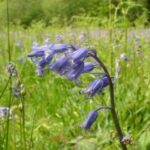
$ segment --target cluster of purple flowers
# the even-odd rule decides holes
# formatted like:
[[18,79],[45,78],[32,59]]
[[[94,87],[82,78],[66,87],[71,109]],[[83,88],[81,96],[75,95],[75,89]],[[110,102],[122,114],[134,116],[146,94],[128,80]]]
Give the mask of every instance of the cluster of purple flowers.
[[[59,74],[64,76],[70,80],[75,81],[83,74],[92,71],[96,66],[95,64],[87,60],[90,56],[91,51],[87,48],[76,48],[76,46],[69,44],[47,44],[43,46],[39,46],[38,43],[34,43],[32,47],[32,52],[26,56],[30,57],[33,62],[36,66],[38,75],[43,76],[45,72],[45,67]],[[93,97],[95,94],[100,92],[104,89],[103,88],[109,85],[107,74],[103,74],[103,76],[102,77],[97,79],[91,83],[84,89],[80,92],[83,94],[86,94],[89,98]],[[90,128],[96,119],[98,114],[98,110],[95,110],[90,112],[84,123],[82,127],[86,129]]]

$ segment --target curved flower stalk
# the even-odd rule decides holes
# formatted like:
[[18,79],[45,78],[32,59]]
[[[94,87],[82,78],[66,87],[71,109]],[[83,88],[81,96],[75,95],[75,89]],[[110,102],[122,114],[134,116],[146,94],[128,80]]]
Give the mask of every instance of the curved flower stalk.
[[123,136],[123,135],[119,122],[117,114],[115,107],[114,93],[114,89],[112,81],[108,71],[103,62],[95,55],[91,54],[91,58],[92,56],[99,64],[103,69],[104,71],[107,75],[109,83],[110,91],[110,95],[111,111],[113,120],[118,134],[119,140],[123,150],[127,150],[127,149],[126,145],[122,142]]
[[[52,44],[48,45],[47,43],[47,45],[39,47],[38,45],[32,47],[33,51],[32,53],[28,54],[28,57],[32,58],[33,63],[35,64],[38,70],[38,74],[42,76],[44,75],[44,73],[45,67],[59,74],[64,76],[68,79],[72,81],[77,81],[79,77],[85,73],[91,72],[92,70],[96,68],[96,65],[92,62],[87,61],[87,58],[91,58],[95,60],[103,70],[104,72],[99,74],[102,76],[95,80],[80,92],[81,94],[85,94],[89,98],[91,98],[98,93],[101,93],[104,89],[105,87],[109,86],[110,92],[110,101],[111,107],[107,106],[103,106],[97,109],[90,111],[81,127],[85,129],[89,129],[96,120],[100,111],[104,109],[109,109],[111,112],[112,116],[118,135],[120,142],[121,145],[123,150],[127,150],[127,149],[126,145],[122,142],[123,136],[123,134],[120,126],[115,107],[114,92],[114,90],[112,80],[108,71],[103,62],[98,58],[96,54],[96,49],[92,50],[85,48],[78,48],[80,49],[75,48],[76,46],[68,44]],[[46,59],[48,55],[49,59]]]

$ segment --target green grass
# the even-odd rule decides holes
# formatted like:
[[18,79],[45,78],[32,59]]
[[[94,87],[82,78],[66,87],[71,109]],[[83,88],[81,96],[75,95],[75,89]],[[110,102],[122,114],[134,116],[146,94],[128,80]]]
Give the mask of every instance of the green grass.
[[[115,90],[116,106],[122,129],[125,135],[130,134],[133,140],[133,144],[128,146],[130,150],[150,150],[150,111],[149,107],[150,89],[150,80],[149,75],[150,71],[149,67],[150,61],[150,43],[149,39],[145,39],[140,36],[140,48],[135,41],[136,39],[134,35],[125,40],[126,33],[122,30],[113,30],[113,36],[111,44],[110,42],[109,31],[102,29],[109,35],[102,34],[98,34],[95,31],[91,36],[90,32],[97,29],[84,29],[88,39],[85,42],[79,41],[78,36],[84,30],[67,28],[58,29],[53,27],[44,28],[39,25],[25,30],[20,27],[11,27],[10,37],[11,43],[11,50],[12,62],[15,64],[21,81],[25,87],[26,94],[23,99],[25,108],[25,127],[23,132],[21,99],[19,98],[13,97],[11,105],[14,109],[14,114],[15,119],[10,120],[9,128],[8,149],[11,150],[22,150],[26,149],[41,150],[68,150],[72,149],[81,150],[117,150],[121,149],[119,143],[114,126],[111,115],[109,111],[102,112],[99,116],[97,120],[89,131],[84,131],[80,127],[86,116],[89,111],[97,107],[97,105],[110,105],[108,87],[104,91],[104,95],[96,95],[92,100],[88,100],[85,96],[79,94],[79,91],[86,86],[93,77],[92,75],[86,75],[81,77],[83,84],[78,86],[64,78],[46,69],[46,75],[43,77],[39,77],[34,73],[35,68],[30,59],[26,58],[26,54],[31,51],[32,43],[37,40],[42,45],[44,39],[50,36],[51,41],[54,42],[56,34],[63,34],[64,38],[64,43],[73,43],[80,44],[84,47],[87,44],[97,49],[98,54],[106,64],[112,76],[115,74],[115,63],[117,59],[120,64],[120,71],[119,78],[115,86]],[[5,67],[8,65],[7,42],[7,35],[4,29],[0,36],[0,93],[1,93],[9,77],[5,71]],[[0,119],[0,149],[5,149],[6,135],[6,125],[7,119]],[[8,87],[0,101],[0,106],[8,106],[9,92]],[[119,59],[120,53],[125,53],[129,58],[128,62]],[[21,41],[25,47],[21,48],[16,45],[17,41]],[[75,40],[70,40],[70,31],[75,34]],[[17,80],[14,76],[12,79],[12,85],[15,85]],[[19,57],[25,59],[25,64],[18,61]],[[142,51],[139,55],[137,50]],[[132,29],[129,29],[129,34]],[[137,33],[142,32],[137,30]],[[23,134],[25,134],[25,139]]]

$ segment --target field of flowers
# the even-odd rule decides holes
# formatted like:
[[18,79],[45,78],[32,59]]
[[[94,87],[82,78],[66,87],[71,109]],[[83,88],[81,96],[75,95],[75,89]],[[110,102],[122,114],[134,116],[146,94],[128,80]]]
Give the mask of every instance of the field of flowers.
[[[86,95],[86,87],[93,81],[98,78],[103,76],[103,71],[94,60],[90,60],[97,68],[90,66],[91,70],[86,71],[78,77],[72,78],[69,75],[65,77],[62,72],[58,75],[58,70],[51,66],[46,65],[44,69],[40,70],[36,67],[34,58],[31,57],[32,48],[55,44],[72,44],[77,50],[81,48],[96,50],[98,56],[105,64],[111,76],[114,85],[116,109],[123,134],[126,139],[125,143],[130,150],[150,150],[150,60],[150,29],[109,29],[85,28],[87,29],[66,27],[62,28],[50,27],[45,28],[41,25],[37,25],[26,29],[16,26],[11,26],[9,37],[5,28],[0,34],[0,123],[0,150],[72,150],[120,150],[121,148],[110,110],[105,110],[101,111],[92,126],[87,131],[84,122],[89,112],[103,106],[110,106],[109,88],[107,87],[100,92],[96,93],[93,97],[88,93]],[[54,58],[61,57],[60,54]]]

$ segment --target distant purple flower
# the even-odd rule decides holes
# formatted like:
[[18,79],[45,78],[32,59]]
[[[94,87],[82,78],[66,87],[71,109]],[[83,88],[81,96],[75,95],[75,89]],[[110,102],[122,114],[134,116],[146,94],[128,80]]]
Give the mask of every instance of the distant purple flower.
[[73,80],[73,81],[77,79],[82,73],[84,68],[84,62],[81,62],[81,63],[74,67],[72,66],[70,69],[65,75],[69,80]]
[[8,73],[12,73],[14,71],[15,67],[16,66],[12,63],[9,63],[6,67],[6,72]]
[[95,68],[95,65],[90,62],[85,62],[84,64],[84,68],[83,73],[85,73],[91,71]]
[[109,81],[107,75],[105,75],[101,78],[99,79],[97,79],[93,82],[87,87],[81,91],[81,93],[86,94],[87,94],[89,98],[94,96],[96,93],[101,92],[103,88],[109,85]]
[[6,117],[8,114],[9,112],[11,116],[12,114],[12,109],[10,107],[10,109],[7,107],[0,107],[0,117]]
[[84,60],[88,55],[88,50],[84,48],[81,48],[77,50],[72,53],[71,53],[69,57],[71,57],[73,63],[75,63],[79,61]]
[[85,129],[90,129],[90,128],[92,125],[96,120],[98,116],[98,111],[97,110],[93,110],[89,112],[88,115],[85,120],[81,127]]
[[56,36],[56,40],[59,42],[63,42],[63,35],[59,34],[57,35]]
[[5,117],[7,115],[9,108],[5,107],[0,107],[0,117]]

